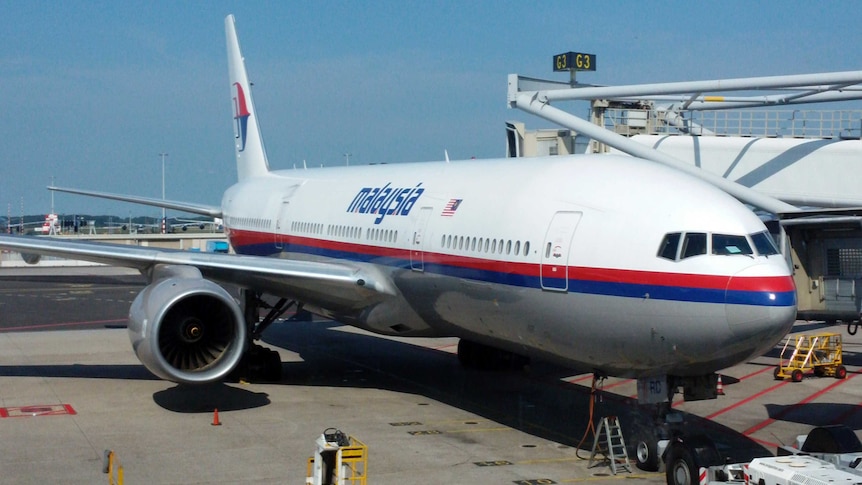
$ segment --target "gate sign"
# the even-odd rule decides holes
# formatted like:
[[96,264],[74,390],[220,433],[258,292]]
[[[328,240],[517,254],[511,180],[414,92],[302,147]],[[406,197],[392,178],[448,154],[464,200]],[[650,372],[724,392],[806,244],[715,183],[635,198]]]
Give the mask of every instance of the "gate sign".
[[554,56],[554,65],[553,69],[555,72],[562,71],[596,71],[596,56],[593,54],[570,52],[559,54]]

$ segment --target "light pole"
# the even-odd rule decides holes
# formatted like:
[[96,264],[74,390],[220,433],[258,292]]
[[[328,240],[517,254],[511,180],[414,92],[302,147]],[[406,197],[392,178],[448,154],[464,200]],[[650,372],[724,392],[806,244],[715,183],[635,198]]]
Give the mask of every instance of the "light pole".
[[[168,153],[164,152],[159,154],[161,158],[162,166],[162,200],[165,201],[165,159],[168,155]],[[166,230],[166,209],[162,206],[162,212],[161,233],[165,234]]]

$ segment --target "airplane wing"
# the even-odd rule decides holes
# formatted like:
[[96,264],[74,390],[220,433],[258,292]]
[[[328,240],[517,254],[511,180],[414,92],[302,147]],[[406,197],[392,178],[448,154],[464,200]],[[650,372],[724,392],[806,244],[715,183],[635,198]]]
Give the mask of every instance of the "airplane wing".
[[263,292],[300,299],[306,302],[320,305],[327,308],[348,309],[363,307],[397,294],[395,287],[388,276],[368,265],[341,263],[325,263],[229,254],[190,252],[186,251],[86,242],[80,242],[39,237],[0,235],[0,248],[21,252],[27,261],[33,261],[32,255],[43,255],[67,258],[138,269],[147,276],[158,265],[182,265],[196,267],[204,277],[223,282],[232,283]]
[[48,186],[48,190],[90,196],[159,207],[187,212],[215,218],[222,218],[222,211],[221,207],[201,204],[144,197],[77,189]]

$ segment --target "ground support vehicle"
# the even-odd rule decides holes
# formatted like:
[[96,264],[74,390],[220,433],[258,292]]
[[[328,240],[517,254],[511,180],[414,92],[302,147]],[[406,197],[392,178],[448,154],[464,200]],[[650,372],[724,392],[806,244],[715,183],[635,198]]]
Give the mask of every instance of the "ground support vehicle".
[[713,485],[725,483],[783,485],[822,485],[838,483],[853,484],[862,483],[862,444],[853,431],[843,425],[816,427],[808,435],[798,436],[795,445],[778,447],[778,456],[772,457],[756,458],[747,463],[725,464],[713,464],[721,458],[711,455],[710,443],[692,443],[678,440],[671,443],[667,453],[667,466],[666,477],[668,485],[685,485],[702,484]]
[[[779,363],[774,372],[774,378],[779,379],[789,378],[795,382],[800,382],[806,373],[812,373],[817,377],[830,376],[843,380],[847,375],[847,371],[843,364],[842,353],[842,339],[840,333],[824,333],[822,334],[790,336],[783,347]],[[791,355],[785,361],[785,354],[788,350],[791,340],[795,342]]]

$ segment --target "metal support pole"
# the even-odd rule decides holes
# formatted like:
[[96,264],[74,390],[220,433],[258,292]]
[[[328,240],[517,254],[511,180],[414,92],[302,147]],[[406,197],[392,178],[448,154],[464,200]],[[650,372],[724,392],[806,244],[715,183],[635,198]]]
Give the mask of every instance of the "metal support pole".
[[[166,200],[165,199],[165,159],[168,155],[168,153],[164,152],[159,154],[161,158],[162,166],[162,201]],[[166,211],[165,207],[162,207],[161,232],[163,235],[166,231]]]
[[743,202],[773,213],[797,212],[797,207],[760,193],[754,190],[692,166],[676,158],[660,152],[586,121],[538,100],[538,92],[518,93],[515,99],[515,106],[525,111],[568,128],[618,149],[630,155],[659,163],[680,170],[714,185]]

